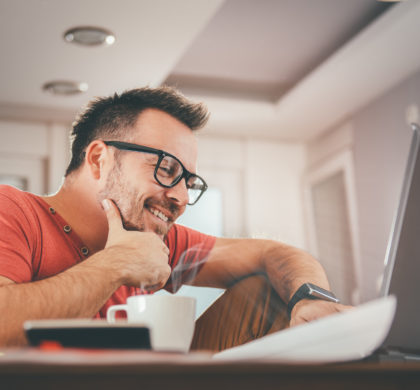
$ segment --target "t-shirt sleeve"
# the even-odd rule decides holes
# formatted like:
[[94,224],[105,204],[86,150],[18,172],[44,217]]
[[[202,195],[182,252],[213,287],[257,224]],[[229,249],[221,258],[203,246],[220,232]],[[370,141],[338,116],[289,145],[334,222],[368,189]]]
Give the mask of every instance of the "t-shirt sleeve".
[[0,275],[8,278],[16,282],[29,282],[32,278],[32,262],[33,244],[31,224],[21,207],[9,194],[0,193]]
[[166,290],[173,292],[177,291],[182,285],[192,281],[208,258],[209,254],[215,243],[216,237],[205,234],[181,225],[174,225],[169,232],[165,241],[170,251],[169,263],[172,269],[171,275],[165,287]]

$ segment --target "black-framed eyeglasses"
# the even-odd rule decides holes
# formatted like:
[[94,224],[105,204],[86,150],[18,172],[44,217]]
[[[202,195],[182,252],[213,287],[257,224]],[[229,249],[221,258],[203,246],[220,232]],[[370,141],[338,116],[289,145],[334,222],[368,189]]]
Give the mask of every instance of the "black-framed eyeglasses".
[[123,150],[140,152],[154,154],[158,156],[158,160],[155,167],[154,173],[154,177],[157,183],[166,188],[171,188],[178,184],[185,177],[189,200],[187,204],[191,205],[195,204],[207,189],[208,187],[205,181],[199,176],[190,172],[186,169],[178,158],[162,150],[152,148],[136,144],[119,141],[102,141],[107,145],[112,146],[118,149]]

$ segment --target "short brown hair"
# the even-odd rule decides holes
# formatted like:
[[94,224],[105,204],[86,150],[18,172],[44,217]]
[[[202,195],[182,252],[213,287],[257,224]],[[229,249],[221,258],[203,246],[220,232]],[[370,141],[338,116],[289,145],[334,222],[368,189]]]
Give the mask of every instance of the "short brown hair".
[[73,125],[71,136],[72,142],[72,158],[66,171],[65,176],[78,169],[83,164],[85,148],[94,140],[105,138],[110,136],[114,139],[126,139],[129,134],[129,129],[134,126],[138,117],[145,109],[152,108],[162,110],[180,121],[193,130],[201,129],[206,123],[209,115],[206,107],[200,103],[193,103],[175,89],[166,86],[157,88],[142,88],[129,90],[119,95],[115,94],[109,97],[99,98],[91,102]]

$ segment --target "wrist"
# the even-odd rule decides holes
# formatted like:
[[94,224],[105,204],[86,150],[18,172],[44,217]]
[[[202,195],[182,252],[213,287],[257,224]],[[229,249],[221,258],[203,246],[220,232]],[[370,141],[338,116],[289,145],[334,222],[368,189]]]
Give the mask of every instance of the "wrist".
[[304,283],[299,287],[289,301],[287,307],[287,313],[290,321],[292,311],[297,304],[303,300],[321,300],[338,303],[339,301],[332,292],[310,283]]
[[112,285],[112,288],[116,289],[125,284],[129,277],[126,272],[124,267],[120,260],[121,253],[117,247],[110,247],[102,250],[96,253],[83,262],[82,264],[87,267],[94,268],[95,270],[91,269],[90,272],[98,273],[102,274],[101,278],[105,281],[105,280]]

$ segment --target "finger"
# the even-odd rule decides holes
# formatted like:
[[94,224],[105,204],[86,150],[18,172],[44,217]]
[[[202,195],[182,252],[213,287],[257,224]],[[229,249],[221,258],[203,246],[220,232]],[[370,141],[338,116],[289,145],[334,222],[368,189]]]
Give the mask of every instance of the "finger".
[[145,286],[140,290],[141,292],[141,294],[147,294],[155,292],[159,290],[163,287],[163,283],[158,283],[156,284]]
[[102,201],[102,205],[106,214],[109,229],[108,236],[109,236],[114,232],[124,230],[121,215],[117,207],[113,201],[109,199],[105,199]]
[[145,290],[151,293],[155,292],[163,288],[169,278],[170,277],[164,277],[163,279],[156,283],[155,283],[145,286],[144,287]]

